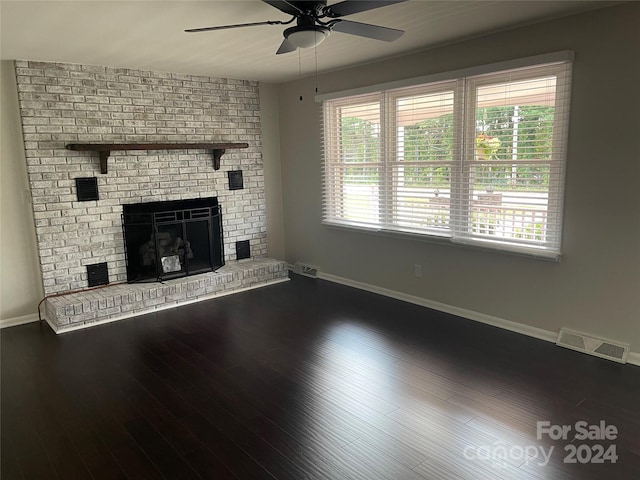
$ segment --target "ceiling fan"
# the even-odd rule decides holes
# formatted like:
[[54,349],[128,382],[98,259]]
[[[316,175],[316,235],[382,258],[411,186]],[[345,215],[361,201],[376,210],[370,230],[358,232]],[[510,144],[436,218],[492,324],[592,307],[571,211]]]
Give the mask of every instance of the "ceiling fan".
[[291,16],[289,21],[267,21],[187,29],[185,32],[201,32],[264,25],[287,25],[296,21],[296,25],[285,29],[283,33],[284,40],[275,54],[282,54],[292,52],[299,48],[309,48],[317,45],[327,38],[331,31],[335,31],[384,41],[391,42],[403,35],[404,31],[386,27],[346,20],[341,17],[374,9],[406,1],[407,0],[347,0],[328,6],[326,0],[313,1],[289,0],[261,0],[264,2]]

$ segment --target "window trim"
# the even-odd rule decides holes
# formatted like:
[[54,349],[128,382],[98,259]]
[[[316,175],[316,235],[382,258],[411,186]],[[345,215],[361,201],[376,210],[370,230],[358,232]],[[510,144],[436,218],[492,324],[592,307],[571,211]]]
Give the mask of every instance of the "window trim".
[[400,88],[451,80],[460,78],[494,73],[504,70],[509,70],[547,64],[567,62],[573,62],[575,58],[575,52],[567,50],[555,52],[498,62],[433,74],[377,84],[339,91],[323,93],[315,96],[315,101],[321,103],[326,100],[332,100],[340,98],[361,95]]
[[[398,92],[399,89],[408,90],[412,88],[438,91],[443,84],[453,84],[456,97],[461,99],[454,103],[454,118],[462,135],[459,139],[458,152],[454,154],[452,168],[462,168],[470,162],[468,147],[475,137],[470,125],[469,99],[475,99],[475,94],[469,95],[470,90],[485,83],[490,84],[495,80],[491,77],[498,77],[514,69],[514,76],[524,78],[536,77],[537,66],[542,70],[556,64],[572,64],[574,57],[573,51],[563,51],[485,65],[393,82],[316,96],[316,100],[349,103],[356,97],[375,97],[379,103],[383,131],[393,130],[395,125],[395,99],[402,97],[407,92]],[[561,128],[555,129],[553,138],[555,155],[550,165],[560,166],[554,183],[548,186],[549,197],[556,205],[552,213],[555,217],[550,224],[558,234],[558,240],[541,245],[512,242],[508,239],[486,239],[471,235],[459,235],[454,232],[460,231],[460,225],[452,225],[450,231],[440,233],[436,231],[421,232],[385,227],[396,223],[386,217],[395,215],[390,211],[380,211],[379,225],[343,222],[338,219],[326,220],[326,212],[321,224],[331,227],[408,238],[440,244],[465,245],[484,251],[488,250],[558,261],[561,255],[560,242],[562,227],[563,200],[565,185],[565,173],[569,112],[571,68],[557,73],[558,85],[568,86],[569,92],[556,95],[556,110],[563,121],[559,122]],[[386,139],[381,146],[381,166],[388,169],[390,164],[384,158],[393,158],[396,154],[386,155],[398,140],[394,136],[383,135]],[[323,167],[326,176],[328,166],[337,162],[328,163],[325,155]],[[327,112],[333,109],[323,107],[323,121],[327,120]],[[323,208],[327,208],[326,185],[323,197]],[[455,194],[454,189],[462,187],[451,184],[451,197]],[[389,181],[391,175],[386,174],[382,176]],[[468,201],[459,201],[459,205],[468,204]],[[386,188],[381,182],[380,189]],[[385,203],[384,210],[390,207]],[[392,202],[391,210],[396,204]]]

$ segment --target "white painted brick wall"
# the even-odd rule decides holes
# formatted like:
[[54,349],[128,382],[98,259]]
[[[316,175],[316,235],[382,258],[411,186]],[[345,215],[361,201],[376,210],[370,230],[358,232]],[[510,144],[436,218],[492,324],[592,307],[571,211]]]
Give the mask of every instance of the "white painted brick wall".
[[[266,258],[266,223],[258,87],[257,82],[85,65],[24,61],[15,61],[17,84],[38,244],[45,295],[87,287],[86,265],[107,261],[111,283],[127,280],[121,222],[122,204],[216,196],[222,206],[226,261],[235,258],[235,241],[250,239],[252,258]],[[247,142],[249,149],[229,150],[222,158],[220,170],[214,171],[211,152],[201,150],[112,152],[109,161],[109,174],[100,174],[98,154],[91,152],[75,152],[64,149],[67,143],[111,143]],[[97,176],[100,201],[77,202],[74,178]],[[244,190],[228,191],[227,170],[242,169],[244,174]]]

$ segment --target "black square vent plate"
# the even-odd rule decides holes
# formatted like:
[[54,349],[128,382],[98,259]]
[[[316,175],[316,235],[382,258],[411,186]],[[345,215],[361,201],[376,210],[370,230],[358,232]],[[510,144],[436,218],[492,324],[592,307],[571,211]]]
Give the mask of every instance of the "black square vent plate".
[[246,241],[237,241],[236,244],[236,259],[239,260],[243,259],[250,258],[250,245],[249,240],[244,240]]
[[87,265],[87,270],[88,286],[91,287],[110,284],[109,283],[108,271],[107,262],[97,264]]
[[86,201],[99,200],[99,195],[97,181],[97,177],[87,177],[83,178],[76,178],[76,182],[77,196],[78,201]]
[[243,189],[243,174],[242,170],[228,171],[229,186],[229,190],[236,190]]

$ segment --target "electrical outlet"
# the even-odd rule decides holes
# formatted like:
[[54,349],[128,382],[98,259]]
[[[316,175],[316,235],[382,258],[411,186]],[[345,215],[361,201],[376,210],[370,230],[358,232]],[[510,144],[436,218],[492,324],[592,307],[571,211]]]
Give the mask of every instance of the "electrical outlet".
[[422,278],[422,265],[420,264],[414,264],[414,276],[417,278]]

